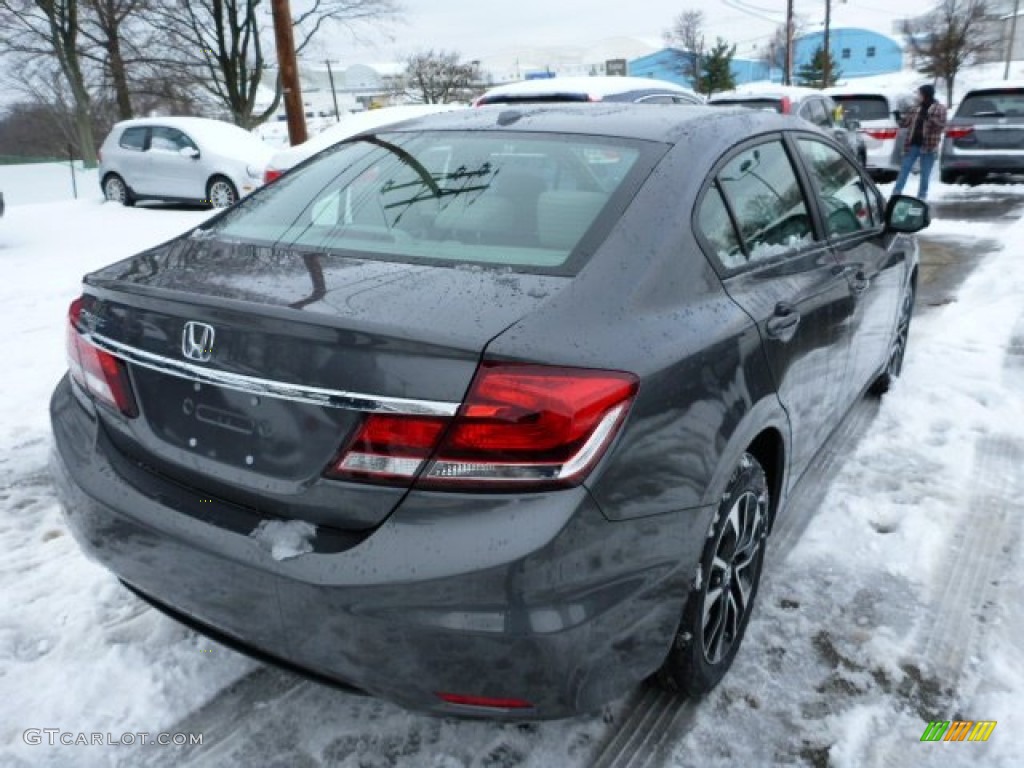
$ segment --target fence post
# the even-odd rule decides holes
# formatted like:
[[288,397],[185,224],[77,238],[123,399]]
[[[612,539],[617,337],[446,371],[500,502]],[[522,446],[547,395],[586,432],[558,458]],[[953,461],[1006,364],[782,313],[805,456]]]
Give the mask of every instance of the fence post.
[[67,149],[72,182],[74,199],[77,199],[77,183],[75,173],[73,151],[72,145],[68,142]]

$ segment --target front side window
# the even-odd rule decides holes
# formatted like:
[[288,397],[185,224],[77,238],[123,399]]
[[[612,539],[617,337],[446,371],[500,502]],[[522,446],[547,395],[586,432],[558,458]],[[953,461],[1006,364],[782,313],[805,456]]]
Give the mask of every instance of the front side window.
[[718,181],[734,212],[740,231],[740,237],[750,261],[764,261],[800,248],[814,241],[812,221],[793,166],[781,140],[774,140],[742,151],[728,162],[719,172]]
[[877,224],[869,190],[858,170],[837,150],[819,141],[802,138],[798,140],[801,153],[805,159],[816,188],[824,204],[828,236],[833,237],[856,233],[872,228]]
[[123,148],[138,151],[142,151],[145,145],[145,139],[146,129],[142,127],[133,127],[124,129],[118,145]]
[[158,126],[154,126],[151,130],[150,149],[171,152],[177,152],[187,147],[195,147],[191,141],[185,134],[178,130],[173,128]]
[[661,144],[613,139],[477,131],[380,134],[341,144],[252,197],[212,225],[210,232],[223,238],[394,261],[448,264],[488,264],[526,271],[562,272],[574,270],[569,260],[589,232],[598,237],[612,225],[641,179],[665,149]]

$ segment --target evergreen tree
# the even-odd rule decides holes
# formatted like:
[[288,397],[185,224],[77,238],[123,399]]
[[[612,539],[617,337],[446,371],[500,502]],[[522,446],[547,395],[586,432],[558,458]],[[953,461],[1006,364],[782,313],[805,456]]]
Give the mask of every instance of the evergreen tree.
[[824,83],[825,53],[822,46],[818,46],[814,53],[810,62],[800,67],[797,73],[798,85],[816,88],[822,88],[834,85],[842,75],[833,55],[829,54],[830,64],[830,75],[828,84]]
[[734,89],[736,84],[731,65],[736,51],[736,45],[730,46],[724,39],[718,38],[715,46],[708,51],[701,62],[701,72],[696,85],[699,92],[709,96],[716,92]]

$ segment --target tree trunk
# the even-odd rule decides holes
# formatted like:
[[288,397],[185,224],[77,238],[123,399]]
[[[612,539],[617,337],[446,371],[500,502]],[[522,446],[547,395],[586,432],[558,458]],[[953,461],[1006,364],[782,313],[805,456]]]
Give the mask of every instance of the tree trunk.
[[117,32],[109,38],[108,52],[110,72],[113,86],[115,91],[119,120],[127,120],[134,117],[130,96],[130,91],[125,67],[120,48],[120,42]]

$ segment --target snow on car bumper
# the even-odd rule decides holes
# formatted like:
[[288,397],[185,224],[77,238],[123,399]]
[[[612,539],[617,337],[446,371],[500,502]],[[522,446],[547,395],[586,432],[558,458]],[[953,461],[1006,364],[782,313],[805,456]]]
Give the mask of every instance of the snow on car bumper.
[[[69,526],[83,549],[139,592],[196,622],[233,638],[243,646],[414,709],[515,719],[553,718],[594,710],[645,678],[661,664],[672,638],[713,510],[691,510],[624,522],[608,522],[584,488],[523,495],[412,493],[384,524],[350,548],[276,560],[251,536],[218,525],[196,497],[193,511],[182,509],[185,490],[142,492],[122,475],[102,427],[75,398],[65,378],[55,392],[50,406],[55,436],[53,469]],[[529,702],[528,709],[478,709],[442,702],[440,692]]]

